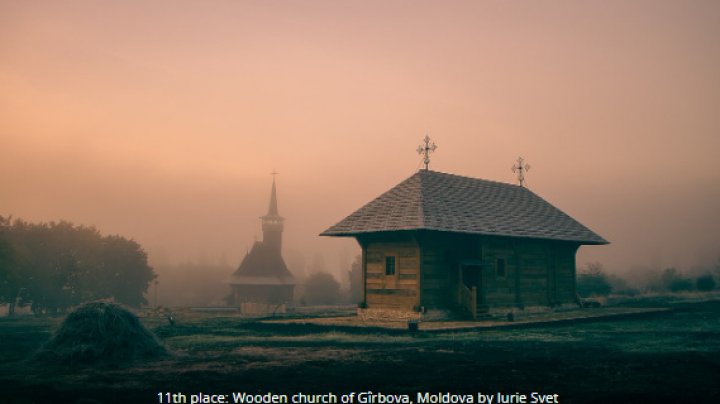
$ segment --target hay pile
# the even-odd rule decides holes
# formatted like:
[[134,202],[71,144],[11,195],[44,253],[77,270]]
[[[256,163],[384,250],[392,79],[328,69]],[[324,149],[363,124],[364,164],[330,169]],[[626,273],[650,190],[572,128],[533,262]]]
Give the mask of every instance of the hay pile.
[[156,336],[143,326],[136,315],[116,304],[107,302],[91,302],[80,306],[66,317],[62,324],[50,341],[43,346],[36,356],[40,360],[67,364],[86,363],[96,363],[117,364],[129,362],[138,359],[148,359],[157,358],[165,355],[166,351]]

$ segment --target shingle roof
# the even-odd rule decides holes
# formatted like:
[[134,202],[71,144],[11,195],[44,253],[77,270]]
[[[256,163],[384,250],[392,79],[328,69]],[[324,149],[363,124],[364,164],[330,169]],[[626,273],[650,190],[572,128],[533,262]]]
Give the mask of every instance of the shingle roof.
[[321,236],[353,236],[366,233],[408,230],[430,230],[490,235],[572,241],[584,244],[608,244],[607,241],[526,188],[514,185],[425,170],[421,170],[322,233]]
[[277,251],[258,241],[245,257],[230,279],[229,283],[234,284],[295,284],[294,277],[289,271],[279,251]]

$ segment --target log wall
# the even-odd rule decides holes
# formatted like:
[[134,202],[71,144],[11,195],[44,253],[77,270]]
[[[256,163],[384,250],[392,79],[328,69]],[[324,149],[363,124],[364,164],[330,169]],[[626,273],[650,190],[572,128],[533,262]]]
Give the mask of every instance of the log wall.
[[[416,244],[411,241],[403,242],[368,242],[366,257],[366,302],[369,308],[377,307],[406,309],[411,310],[417,306],[419,301],[419,250]],[[395,274],[386,275],[385,260],[389,256],[395,256]]]
[[[365,300],[368,308],[380,308],[412,310],[422,306],[428,309],[439,309],[452,308],[458,304],[457,292],[463,265],[471,266],[481,272],[478,290],[478,304],[486,308],[499,307],[549,306],[575,302],[575,255],[579,245],[573,243],[543,240],[480,236],[426,231],[420,232],[389,233],[366,237],[360,240],[363,247],[365,284]],[[385,275],[385,259],[389,256],[395,256],[395,275]],[[498,260],[503,260],[505,268],[504,275],[498,272]]]

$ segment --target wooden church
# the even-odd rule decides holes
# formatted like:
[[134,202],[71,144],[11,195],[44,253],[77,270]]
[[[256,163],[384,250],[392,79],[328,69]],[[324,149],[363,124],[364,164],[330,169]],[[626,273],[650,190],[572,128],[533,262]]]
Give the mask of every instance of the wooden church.
[[256,241],[230,279],[231,293],[230,299],[234,305],[241,307],[254,307],[253,311],[264,311],[263,307],[276,312],[278,307],[292,301],[294,288],[296,283],[294,278],[288,269],[282,257],[282,238],[284,218],[279,215],[277,200],[275,179],[273,177],[269,208],[267,214],[261,217],[263,237],[262,241]]
[[523,308],[531,306],[552,306],[577,303],[575,254],[581,245],[600,245],[608,242],[525,187],[427,170],[427,149],[426,168],[419,171],[323,232],[322,236],[355,237],[362,249],[363,293],[361,307],[391,311],[460,310],[474,317],[494,309]]

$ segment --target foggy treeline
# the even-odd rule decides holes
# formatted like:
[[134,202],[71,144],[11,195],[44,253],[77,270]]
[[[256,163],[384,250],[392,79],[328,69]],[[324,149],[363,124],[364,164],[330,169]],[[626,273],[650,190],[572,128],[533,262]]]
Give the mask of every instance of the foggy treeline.
[[[169,307],[206,306],[227,306],[230,292],[228,281],[231,275],[237,268],[225,262],[215,263],[201,262],[189,262],[177,264],[158,264],[154,266],[158,276],[157,280],[148,291],[149,304]],[[326,268],[322,254],[316,254],[308,265],[296,254],[290,252],[288,262],[289,269],[297,281],[294,296],[294,304],[299,306],[308,305],[322,305],[355,304],[360,301],[361,283],[360,255],[356,257],[350,268],[341,268],[331,272]],[[333,273],[340,273],[342,278],[338,279]]]
[[[178,264],[161,264],[150,267],[144,249],[135,241],[118,235],[104,236],[95,228],[77,225],[66,221],[43,223],[32,223],[0,216],[0,305],[6,305],[7,314],[13,314],[17,306],[29,308],[34,314],[59,313],[86,301],[109,299],[132,307],[151,306],[181,307],[196,306],[226,306],[230,288],[227,281],[236,268],[225,262],[210,264],[206,262]],[[359,261],[355,262],[355,279],[351,281],[349,268],[332,271],[344,275],[344,279],[337,279],[327,270],[322,254],[316,254],[307,266],[299,254],[290,254],[292,270],[297,280],[294,305],[330,305],[356,303],[360,288]]]
[[698,291],[705,292],[716,290],[720,284],[720,256],[716,262],[703,266],[694,267],[687,270],[682,270],[674,267],[662,268],[637,268],[622,275],[608,273],[601,262],[589,263],[579,268],[577,276],[577,291],[582,297],[597,296],[606,296],[611,294],[633,296],[652,293],[670,293]]
[[227,306],[225,299],[230,291],[227,281],[234,268],[226,264],[201,264],[189,262],[181,264],[171,265],[167,264],[154,266],[158,276],[157,283],[152,285],[148,293],[148,300],[150,304],[168,307],[205,306]]
[[[133,240],[117,235],[104,236],[94,227],[76,225],[67,221],[36,223],[0,216],[0,305],[6,305],[4,311],[11,315],[19,305],[37,314],[62,312],[83,302],[102,299],[112,300],[132,307],[151,306],[181,307],[196,306],[226,306],[230,288],[227,281],[236,268],[224,260],[211,264],[205,260],[195,263],[149,265],[147,255],[142,246]],[[360,287],[359,256],[355,259],[352,281],[349,268],[338,268],[332,272],[342,274],[339,280],[328,271],[322,254],[316,253],[307,265],[303,256],[296,251],[289,254],[290,267],[297,280],[294,303],[298,305],[328,305],[357,303]]]
[[[135,241],[118,235],[104,236],[95,228],[75,225],[69,222],[31,223],[0,216],[0,304],[6,304],[10,315],[17,305],[26,305],[36,314],[62,312],[73,306],[89,300],[110,299],[133,307],[150,306],[183,307],[194,306],[227,306],[230,289],[228,280],[237,267],[225,261],[175,264],[162,263],[150,268],[145,250]],[[688,269],[670,268],[646,268],[627,271],[620,275],[606,270],[601,262],[589,263],[578,268],[577,281],[577,293],[583,297],[617,295],[633,296],[652,293],[705,292],[717,290],[720,284],[720,257],[714,262]],[[361,301],[362,281],[360,255],[346,268],[327,268],[322,254],[316,253],[308,263],[300,252],[290,250],[287,255],[288,267],[297,280],[293,304],[300,306],[355,304]]]
[[149,283],[157,276],[147,262],[147,254],[137,242],[117,235],[104,236],[94,227],[77,226],[69,222],[31,223],[0,216],[0,303],[8,304],[8,313],[12,314],[16,305],[29,305],[35,314],[63,312],[71,307],[87,301],[102,299],[110,299],[129,306],[138,307],[147,303],[144,296]]

